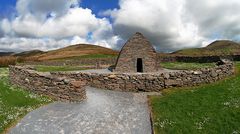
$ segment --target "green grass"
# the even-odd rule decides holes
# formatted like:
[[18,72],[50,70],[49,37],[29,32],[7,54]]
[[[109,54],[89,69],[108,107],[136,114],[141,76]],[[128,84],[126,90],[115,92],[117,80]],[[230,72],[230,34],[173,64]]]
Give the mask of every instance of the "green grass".
[[8,128],[12,126],[18,120],[29,112],[43,105],[52,102],[49,98],[31,93],[20,88],[13,86],[9,84],[8,73],[8,69],[6,68],[0,68],[0,133],[3,133]]
[[[214,84],[202,85],[203,86],[189,88],[171,89],[166,90],[163,92],[163,96],[154,96],[150,97],[150,99],[153,115],[153,119],[154,131],[158,134],[189,134],[187,133],[196,134],[239,134],[240,132],[240,73],[237,73],[237,75],[232,77],[225,80],[220,81]],[[240,71],[240,63],[237,63],[236,68]]]
[[183,70],[192,70],[204,68],[214,67],[215,65],[215,63],[192,63],[176,62],[164,62],[160,64],[162,65],[161,66],[164,68],[170,69]]
[[39,66],[35,66],[36,70],[42,72],[51,72],[66,71],[73,71],[86,70],[86,68],[79,66],[49,66],[37,65]]

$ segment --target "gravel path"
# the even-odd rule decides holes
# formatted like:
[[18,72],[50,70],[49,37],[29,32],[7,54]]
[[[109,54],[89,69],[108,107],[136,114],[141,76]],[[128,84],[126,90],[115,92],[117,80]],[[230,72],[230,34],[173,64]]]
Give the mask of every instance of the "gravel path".
[[71,103],[72,104],[66,103],[56,102],[40,108],[30,113],[26,116],[18,123],[16,127],[12,128],[9,133],[12,134],[150,134],[152,133],[146,95],[142,93],[131,93],[111,91],[101,90],[89,87],[87,87],[87,95],[88,99],[85,101],[77,104]]

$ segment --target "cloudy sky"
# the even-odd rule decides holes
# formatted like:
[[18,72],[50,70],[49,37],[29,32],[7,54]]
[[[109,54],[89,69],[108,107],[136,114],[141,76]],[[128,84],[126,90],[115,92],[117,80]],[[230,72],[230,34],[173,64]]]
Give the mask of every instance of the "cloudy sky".
[[87,43],[94,44],[115,49],[119,49],[128,38],[136,32],[142,32],[152,43],[158,51],[163,51],[168,52],[184,48],[199,47],[203,47],[213,41],[221,39],[228,39],[240,42],[240,0],[161,0],[72,0],[1,0],[0,7],[0,51],[13,51],[17,52],[36,49],[45,50],[51,50],[78,43]]

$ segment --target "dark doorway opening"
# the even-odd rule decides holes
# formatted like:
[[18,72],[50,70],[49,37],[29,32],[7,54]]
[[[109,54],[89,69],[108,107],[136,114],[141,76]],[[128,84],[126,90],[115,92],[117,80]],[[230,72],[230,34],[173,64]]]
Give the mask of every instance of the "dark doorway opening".
[[137,58],[137,72],[143,72],[143,65],[142,58]]

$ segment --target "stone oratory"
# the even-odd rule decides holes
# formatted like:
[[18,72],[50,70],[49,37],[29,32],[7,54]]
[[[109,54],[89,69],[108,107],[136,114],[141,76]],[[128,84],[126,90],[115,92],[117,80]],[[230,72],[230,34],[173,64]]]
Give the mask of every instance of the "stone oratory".
[[134,36],[129,39],[123,47],[120,52],[116,63],[115,66],[114,72],[131,73],[138,73],[157,72],[158,70],[160,65],[158,65],[157,58],[157,54],[155,50],[149,40],[144,37],[141,33],[137,32]]

